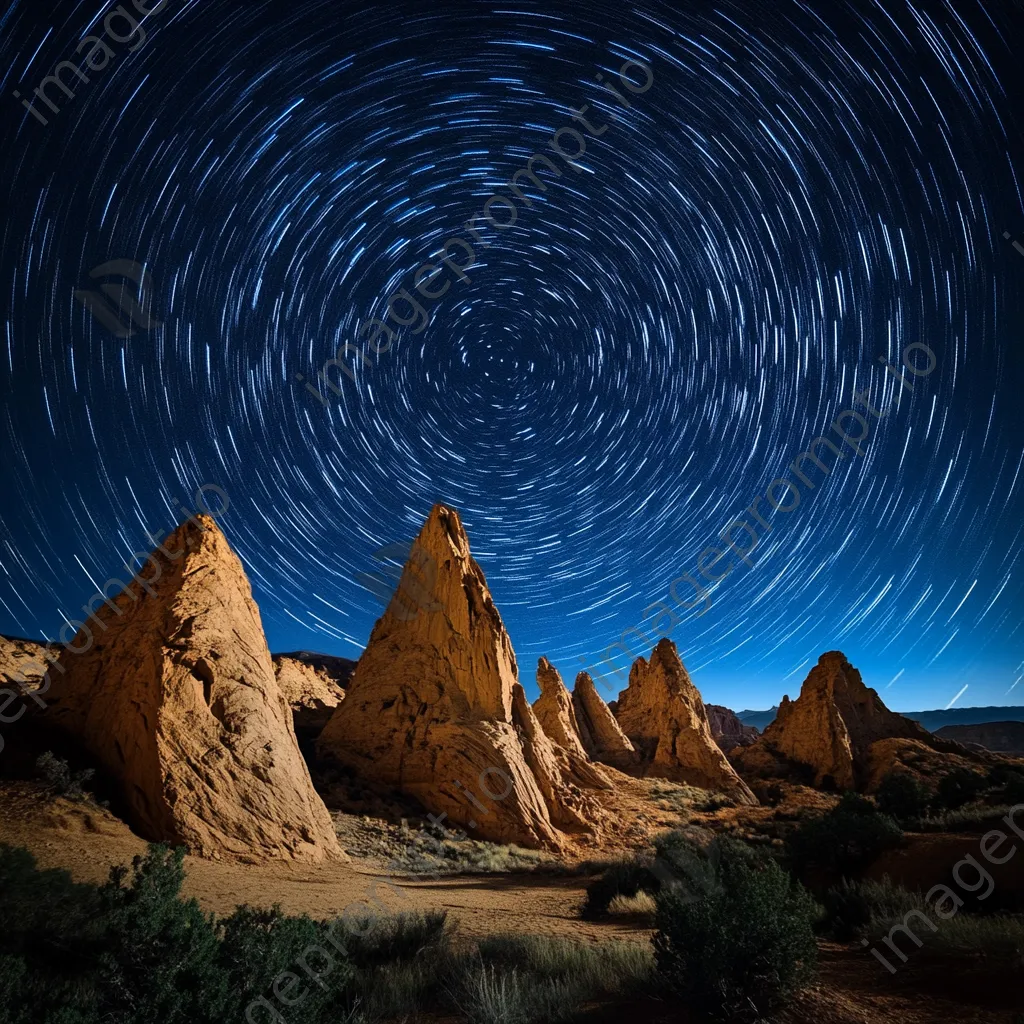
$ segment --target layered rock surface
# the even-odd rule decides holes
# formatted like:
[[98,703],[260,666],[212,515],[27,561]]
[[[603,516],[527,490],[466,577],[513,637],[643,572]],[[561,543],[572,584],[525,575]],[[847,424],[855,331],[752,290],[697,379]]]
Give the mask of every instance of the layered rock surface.
[[243,566],[212,518],[202,515],[181,525],[148,560],[137,577],[117,597],[100,605],[73,643],[50,673],[47,719],[83,744],[121,786],[131,825],[145,838],[183,844],[198,856],[250,858],[285,857],[314,861],[343,857],[328,812],[314,790],[292,728],[291,711],[278,686],[259,616]]
[[[567,832],[598,831],[602,811],[590,792],[601,784],[596,771],[546,737],[518,684],[516,659],[508,636],[456,511],[435,505],[415,542],[396,594],[373,631],[341,703],[318,740],[318,751],[356,769],[370,778],[409,793],[440,818],[467,826],[476,837],[534,847],[564,845]],[[426,588],[429,599],[412,616],[401,595]]]
[[293,654],[274,655],[273,659],[278,686],[292,710],[295,729],[310,737],[318,735],[326,725],[334,710],[345,696],[344,684],[348,682],[356,662],[345,659],[314,655],[307,652],[297,652]]
[[47,671],[47,664],[43,656],[45,649],[43,645],[30,640],[0,636],[0,685],[7,687],[14,683],[16,689],[35,689]]
[[619,724],[643,758],[642,773],[727,793],[740,803],[753,804],[757,802],[750,790],[737,774],[713,739],[707,713],[701,697],[682,664],[675,645],[664,637],[654,648],[649,662],[640,657],[632,666],[627,689],[619,696],[615,714]]
[[842,652],[832,651],[822,655],[803,683],[799,697],[794,702],[785,696],[774,719],[750,753],[756,754],[756,747],[761,744],[791,761],[805,766],[812,771],[815,785],[843,790],[863,787],[867,782],[872,744],[883,740],[900,739],[913,740],[933,748],[937,746],[931,734],[916,722],[889,710],[874,689],[865,686],[858,670],[851,665]]
[[744,725],[732,710],[718,705],[706,704],[706,709],[713,737],[720,748],[727,753],[739,746],[747,746],[755,742],[759,735],[758,731],[755,727]]
[[631,768],[638,763],[639,758],[634,746],[622,730],[611,710],[598,693],[589,673],[581,672],[576,677],[572,697],[579,734],[584,748],[589,757],[624,770]]
[[586,760],[587,754],[580,737],[579,729],[572,699],[558,672],[545,657],[539,658],[536,676],[540,695],[533,705],[533,711],[548,738],[569,752]]

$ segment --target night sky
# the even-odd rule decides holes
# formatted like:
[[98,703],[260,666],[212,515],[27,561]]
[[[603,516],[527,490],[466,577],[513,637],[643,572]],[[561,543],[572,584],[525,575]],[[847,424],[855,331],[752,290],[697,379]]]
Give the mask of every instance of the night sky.
[[[738,708],[770,706],[798,686],[821,651],[841,648],[896,710],[1024,702],[1024,414],[1023,7],[1009,0],[620,3],[167,2],[144,20],[144,39],[109,4],[20,1],[0,16],[0,179],[4,187],[0,361],[0,633],[51,639],[152,531],[171,529],[202,483],[223,488],[231,504],[219,521],[249,572],[272,650],[306,649],[355,656],[383,606],[355,577],[382,569],[376,550],[412,539],[434,501],[458,508],[512,638],[529,693],[537,656],[547,654],[568,680],[591,664],[614,693],[625,681],[600,666],[601,653],[631,627],[672,636],[705,699]],[[20,104],[62,60],[81,64],[89,82],[64,69],[73,98],[52,85],[30,113]],[[114,259],[145,266],[149,289],[124,287],[89,272]],[[809,487],[788,467],[816,436],[829,436],[843,459],[822,448],[830,476],[804,462]],[[363,329],[402,289],[419,302],[391,301],[393,339]],[[543,191],[524,179],[518,199],[505,183],[536,153]],[[316,374],[348,342],[344,372]],[[717,537],[736,518],[732,536],[748,564]]]

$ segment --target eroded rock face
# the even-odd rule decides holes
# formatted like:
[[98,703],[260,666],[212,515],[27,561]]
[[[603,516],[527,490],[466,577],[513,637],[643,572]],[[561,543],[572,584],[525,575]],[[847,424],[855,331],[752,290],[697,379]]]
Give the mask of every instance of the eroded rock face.
[[576,677],[572,698],[579,734],[584,748],[589,757],[624,770],[635,766],[639,760],[636,750],[621,728],[609,707],[599,695],[590,675],[581,671]]
[[[345,696],[344,684],[350,676],[356,663],[342,658],[324,660],[315,655],[299,652],[295,654],[273,656],[273,660],[279,688],[292,710],[295,729],[314,739],[327,724],[334,710]],[[332,662],[340,663],[336,669]]]
[[706,710],[699,692],[690,679],[672,642],[664,637],[654,649],[649,662],[640,657],[632,666],[627,689],[620,695],[616,708],[616,719],[643,758],[643,774],[727,793],[740,803],[757,804],[753,794],[736,773],[713,738]]
[[[415,542],[396,594],[373,631],[341,703],[318,740],[318,751],[358,770],[370,778],[409,793],[443,821],[465,825],[473,837],[534,847],[563,845],[566,831],[599,828],[583,791],[587,783],[573,774],[568,753],[546,738],[518,685],[517,666],[511,643],[455,510],[435,505]],[[400,594],[428,588],[430,600],[419,602],[412,616]],[[418,567],[432,566],[427,579]]]
[[706,704],[705,707],[711,728],[713,738],[723,752],[728,753],[737,747],[750,745],[756,741],[759,734],[756,728],[744,725],[732,710],[718,705]]
[[870,747],[877,741],[887,739],[910,739],[934,747],[935,743],[930,733],[917,723],[888,710],[875,690],[864,685],[860,674],[840,651],[822,654],[804,682],[798,699],[794,702],[784,697],[774,721],[765,730],[760,741],[790,760],[806,766],[813,771],[814,785],[828,788],[847,789],[863,788],[867,781]]
[[582,744],[572,699],[557,671],[545,657],[538,660],[537,679],[540,695],[533,705],[533,711],[548,738],[568,751],[583,759],[587,759],[587,752]]
[[50,677],[48,720],[78,739],[120,783],[133,827],[145,838],[186,845],[195,855],[249,859],[284,857],[313,861],[342,857],[328,813],[312,785],[293,732],[290,709],[278,686],[257,608],[244,569],[212,517],[200,516],[183,524],[154,552],[133,584],[99,608],[72,644],[80,653],[65,650]]
[[0,685],[7,687],[13,684],[16,691],[26,688],[34,689],[42,679],[47,669],[47,664],[43,656],[45,648],[42,644],[23,639],[0,636]]

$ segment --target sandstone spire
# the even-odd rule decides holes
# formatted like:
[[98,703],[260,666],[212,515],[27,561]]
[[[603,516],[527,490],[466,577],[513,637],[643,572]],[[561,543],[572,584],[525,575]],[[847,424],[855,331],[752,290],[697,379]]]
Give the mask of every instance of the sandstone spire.
[[243,566],[212,518],[202,515],[181,525],[149,558],[137,577],[116,597],[100,605],[72,646],[82,653],[65,650],[51,676],[48,718],[79,740],[120,784],[133,827],[145,838],[184,844],[196,855],[250,859],[280,856],[311,860],[342,856],[328,812],[314,790],[291,725],[291,712],[278,687],[257,608]]
[[[474,837],[533,846],[561,846],[565,829],[595,828],[579,775],[544,735],[517,682],[517,660],[480,568],[470,554],[468,539],[456,511],[439,505],[434,507],[414,543],[395,596],[373,630],[347,689],[347,694],[318,740],[318,750],[378,780],[415,796],[431,812],[465,826]],[[427,597],[411,615],[403,594],[422,593]]]
[[584,749],[591,758],[624,770],[637,764],[638,756],[633,745],[623,732],[607,704],[598,694],[590,674],[581,671],[576,677],[572,698],[579,732]]
[[860,788],[868,765],[869,747],[878,740],[895,738],[916,740],[935,747],[934,738],[920,724],[888,710],[875,690],[865,687],[859,672],[848,661],[842,652],[832,651],[822,655],[804,682],[798,699],[794,702],[784,697],[775,719],[764,731],[761,743],[791,760],[814,768],[815,784],[842,789]]
[[558,672],[545,657],[538,660],[537,679],[540,695],[533,705],[533,711],[546,735],[554,742],[584,760],[588,755],[581,741],[579,730],[571,696],[566,689]]
[[620,726],[641,753],[644,761],[644,774],[673,780],[708,789],[724,791],[741,803],[757,803],[752,793],[739,777],[713,739],[704,704],[681,661],[675,645],[664,637],[654,649],[649,663],[640,657],[632,666],[628,686],[617,701],[616,716]]

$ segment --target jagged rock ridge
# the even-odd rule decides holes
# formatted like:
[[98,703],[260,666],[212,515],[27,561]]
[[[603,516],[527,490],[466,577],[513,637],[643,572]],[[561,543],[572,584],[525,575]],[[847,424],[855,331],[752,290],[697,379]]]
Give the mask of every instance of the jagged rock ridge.
[[620,695],[615,712],[616,720],[643,758],[642,774],[725,792],[741,803],[757,804],[753,794],[739,777],[714,740],[703,701],[682,663],[674,643],[663,637],[654,649],[649,662],[641,657],[632,665],[627,689]]
[[148,559],[137,581],[100,607],[72,645],[81,653],[65,650],[51,676],[47,719],[82,743],[120,784],[132,826],[145,838],[183,844],[197,855],[254,859],[279,856],[307,860],[342,857],[330,817],[312,784],[296,742],[288,706],[277,685],[258,610],[241,563],[211,516],[199,516],[181,525]]

